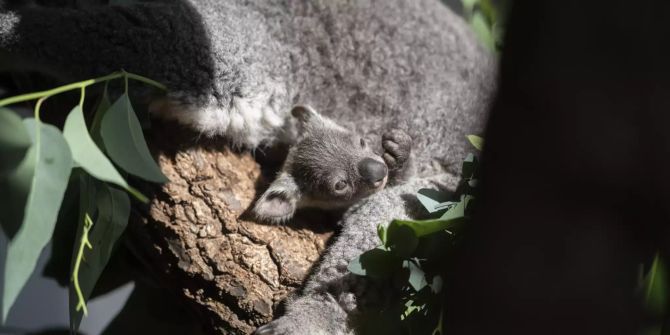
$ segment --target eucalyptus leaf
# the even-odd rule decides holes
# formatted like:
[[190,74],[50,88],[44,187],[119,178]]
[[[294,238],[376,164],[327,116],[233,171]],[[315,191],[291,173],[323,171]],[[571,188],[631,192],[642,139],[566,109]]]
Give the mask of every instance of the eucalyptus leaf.
[[645,289],[644,302],[649,312],[656,316],[662,316],[667,311],[669,294],[668,287],[668,276],[666,267],[661,257],[657,255],[654,260],[645,280]]
[[419,201],[423,206],[429,213],[433,213],[438,210],[436,209],[439,205],[440,203],[432,199],[431,198],[420,193],[417,193],[417,198]]
[[449,195],[444,192],[440,192],[433,189],[425,188],[426,189],[421,189],[416,193],[417,198],[422,205],[429,213],[434,213],[446,209],[450,208],[454,203],[450,201],[447,201]]
[[468,201],[472,198],[466,198],[468,199],[464,199],[455,206],[451,208],[443,214],[440,218],[440,220],[459,220],[465,218],[465,206],[466,208]]
[[483,148],[484,143],[484,139],[482,137],[475,135],[467,135],[467,138],[472,145],[478,150],[481,151]]
[[10,110],[5,108],[0,108],[0,179],[14,171],[20,164],[23,160],[31,144],[31,140],[19,116]]
[[470,19],[470,23],[474,32],[482,43],[485,46],[491,51],[495,51],[495,42],[493,34],[484,14],[479,11],[475,11]]
[[387,228],[384,224],[380,224],[377,228],[378,238],[379,236],[381,243],[382,241],[382,245],[384,245],[386,244],[387,236]]
[[385,246],[392,252],[399,257],[404,258],[409,257],[416,248],[419,242],[418,238],[411,227],[401,224],[397,221],[392,221],[387,230]]
[[[36,161],[36,150],[31,146],[20,163],[15,169],[6,175],[0,178],[0,209],[0,223],[4,232],[5,232],[9,239],[13,239],[19,230],[24,220],[26,203],[28,199],[33,181]],[[26,129],[22,122],[21,126],[24,131]]]
[[105,148],[113,161],[127,172],[134,175],[151,182],[164,183],[168,181],[159,168],[153,159],[146,144],[139,120],[133,109],[127,94],[124,94],[116,100],[102,118],[101,125],[101,134]]
[[117,185],[127,190],[136,196],[140,201],[147,202],[146,197],[130,187],[114,166],[94,142],[87,130],[83,112],[79,105],[71,110],[66,120],[63,133],[71,149],[74,161],[84,170],[97,179]]
[[401,264],[401,260],[388,251],[381,248],[376,248],[366,252],[355,258],[348,264],[348,269],[351,273],[362,276],[368,276],[374,278],[384,278],[390,276],[396,268],[400,268]]
[[415,291],[419,291],[428,285],[425,276],[425,272],[412,260],[407,260],[403,262],[403,267],[409,270],[409,277],[408,281],[410,285]]
[[456,227],[462,223],[464,218],[458,218],[456,219],[452,219],[446,220],[442,219],[432,220],[395,220],[390,224],[404,225],[412,229],[417,238],[440,231],[450,229]]
[[[94,224],[90,230],[88,236],[92,249],[84,248],[83,256],[85,261],[81,262],[78,273],[79,282],[84,299],[88,301],[100,276],[110,260],[115,244],[127,226],[130,212],[130,201],[127,194],[106,184],[93,181],[89,179],[82,188],[82,194],[95,194],[95,204],[91,203],[91,199],[85,200],[81,205],[82,210],[86,213],[92,212],[91,206],[95,205],[98,214]],[[70,325],[73,330],[77,330],[83,317],[83,312],[76,310],[79,300],[72,284],[70,286]],[[80,224],[75,241],[75,251],[78,249],[84,230]],[[83,223],[83,214],[79,220]]]
[[73,163],[69,148],[62,134],[56,127],[36,121],[31,118],[24,120],[24,124],[33,141],[26,158],[26,164],[34,166],[29,195],[26,200],[23,222],[20,228],[12,240],[8,243],[4,276],[3,302],[2,307],[4,321],[16,298],[35,268],[39,255],[52,236],[62,199],[67,186]]
[[102,119],[104,115],[111,105],[106,84],[103,93],[103,94],[98,103],[90,129],[90,133],[92,138],[97,145],[102,148],[104,144],[100,133],[101,129],[101,125]]
[[70,282],[70,268],[72,248],[77,231],[77,226],[79,214],[80,190],[80,176],[86,173],[80,169],[75,168],[72,171],[68,185],[63,199],[50,245],[51,249],[49,260],[43,269],[42,275],[53,279],[62,287],[67,287]]
[[475,5],[479,3],[479,0],[461,0],[461,2],[465,11],[470,14],[473,10],[475,6]]

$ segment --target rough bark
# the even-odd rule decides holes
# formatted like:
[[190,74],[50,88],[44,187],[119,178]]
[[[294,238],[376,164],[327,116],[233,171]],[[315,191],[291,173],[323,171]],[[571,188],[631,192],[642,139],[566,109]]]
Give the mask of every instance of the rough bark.
[[268,225],[251,221],[245,213],[252,203],[258,190],[263,188],[267,181],[262,175],[260,166],[249,153],[234,152],[225,143],[204,139],[174,124],[168,123],[155,123],[149,138],[154,154],[170,182],[156,190],[154,198],[146,211],[136,217],[130,231],[132,247],[145,263],[151,276],[168,289],[175,290],[195,311],[202,321],[205,333],[251,333],[258,326],[271,320],[284,298],[300,285],[319,256],[332,232],[332,219],[322,213],[309,213],[299,216],[295,222],[285,225]]

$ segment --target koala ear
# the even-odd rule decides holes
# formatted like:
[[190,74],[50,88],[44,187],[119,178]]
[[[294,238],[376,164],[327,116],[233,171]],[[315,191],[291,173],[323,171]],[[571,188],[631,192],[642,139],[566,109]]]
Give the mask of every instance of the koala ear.
[[295,105],[291,111],[292,116],[299,120],[301,124],[306,124],[321,116],[310,106],[306,105]]
[[293,177],[289,174],[284,172],[280,174],[277,178],[261,196],[257,201],[253,209],[254,215],[262,221],[274,223],[282,223],[292,218],[295,212],[300,196],[299,189]]
[[295,105],[291,111],[292,116],[297,120],[297,127],[298,135],[301,136],[305,135],[311,131],[320,128],[324,123],[324,118],[317,112],[311,107],[307,105]]

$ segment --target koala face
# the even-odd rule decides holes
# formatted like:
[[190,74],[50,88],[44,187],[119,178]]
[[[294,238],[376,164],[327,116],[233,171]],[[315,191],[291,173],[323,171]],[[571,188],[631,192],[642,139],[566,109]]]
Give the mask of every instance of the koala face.
[[298,207],[314,207],[328,209],[344,208],[365,197],[385,187],[388,177],[388,169],[384,161],[362,137],[336,124],[332,121],[320,115],[309,107],[297,106],[292,110],[292,114],[298,121],[298,139],[289,152],[283,167],[277,178],[257,201],[253,211],[259,219],[271,222],[280,222],[290,219]]

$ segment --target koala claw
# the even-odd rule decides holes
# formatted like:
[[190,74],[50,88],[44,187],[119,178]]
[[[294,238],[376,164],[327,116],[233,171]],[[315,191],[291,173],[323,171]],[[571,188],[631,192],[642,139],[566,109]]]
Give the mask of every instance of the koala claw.
[[397,129],[393,129],[383,134],[382,139],[382,146],[384,150],[383,158],[389,169],[390,170],[397,170],[402,169],[404,165],[409,158],[411,150],[412,140],[408,134],[401,130]]

